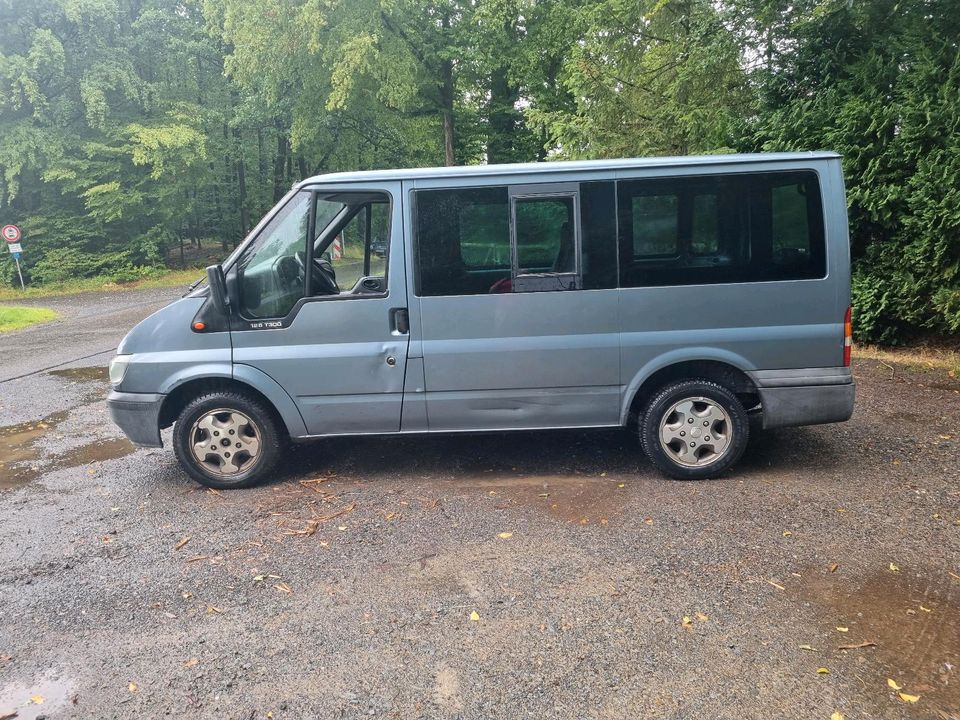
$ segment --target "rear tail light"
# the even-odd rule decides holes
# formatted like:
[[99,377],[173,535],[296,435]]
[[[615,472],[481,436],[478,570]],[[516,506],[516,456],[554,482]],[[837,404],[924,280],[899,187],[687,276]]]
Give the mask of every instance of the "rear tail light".
[[844,324],[843,363],[844,367],[849,367],[851,363],[852,335],[851,308],[849,305],[845,313]]

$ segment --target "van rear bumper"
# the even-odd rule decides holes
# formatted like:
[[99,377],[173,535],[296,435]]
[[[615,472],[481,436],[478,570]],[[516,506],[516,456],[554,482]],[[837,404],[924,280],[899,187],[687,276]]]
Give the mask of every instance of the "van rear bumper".
[[107,398],[107,404],[112,420],[134,444],[143,447],[162,447],[159,423],[159,415],[165,395],[145,393],[125,393],[111,390]]
[[748,373],[757,386],[762,407],[763,425],[764,429],[847,421],[853,413],[855,397],[855,386],[850,368],[843,367],[761,371]]

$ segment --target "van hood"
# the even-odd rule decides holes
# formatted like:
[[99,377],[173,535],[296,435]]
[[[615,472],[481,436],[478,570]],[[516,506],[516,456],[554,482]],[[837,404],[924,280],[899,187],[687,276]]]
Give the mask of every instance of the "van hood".
[[216,332],[204,333],[194,332],[191,327],[193,320],[205,301],[204,297],[188,296],[175,301],[144,319],[131,330],[120,343],[117,354],[150,353],[177,350],[197,350],[230,347],[230,332]]

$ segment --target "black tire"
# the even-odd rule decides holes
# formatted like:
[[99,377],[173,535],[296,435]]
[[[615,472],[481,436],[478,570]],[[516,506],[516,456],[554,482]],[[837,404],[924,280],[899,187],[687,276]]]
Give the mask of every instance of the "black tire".
[[[225,391],[205,394],[191,401],[180,414],[174,426],[173,441],[175,454],[181,466],[194,480],[208,487],[218,489],[233,489],[250,487],[260,482],[270,475],[280,458],[285,438],[281,425],[272,410],[261,401],[241,392]],[[225,462],[219,456],[233,450],[233,446],[212,449],[208,457],[212,461],[204,464],[196,457],[193,448],[198,437],[206,442],[209,431],[194,426],[208,416],[215,421],[223,422],[223,437],[218,440],[210,436],[209,440],[217,442],[243,440],[235,444],[237,448],[252,443],[251,438],[256,438],[258,442],[256,458],[252,457],[242,448],[236,452],[228,473],[216,472],[213,461]],[[248,423],[235,423],[239,416],[244,416]],[[244,438],[230,437],[236,432],[242,432]]]
[[[736,395],[723,386],[705,379],[693,379],[670,383],[657,391],[647,405],[639,425],[639,431],[642,448],[649,459],[664,474],[678,480],[696,480],[712,478],[721,475],[738,461],[746,448],[749,437],[749,422],[747,413]],[[665,448],[661,438],[661,424],[673,417],[674,423],[666,423],[669,428],[677,428],[677,434],[692,433],[682,440],[677,437]],[[699,412],[708,413],[710,403],[719,408],[726,417],[720,421],[705,413],[702,425],[712,424],[702,428]],[[717,446],[704,441],[715,427],[714,443],[721,437],[727,438],[724,446],[717,452]],[[672,409],[688,400],[693,402],[690,414],[674,413]],[[691,445],[700,443],[691,453],[684,463],[679,458],[679,452],[687,453],[686,439],[691,440]],[[682,423],[685,418],[691,429]]]

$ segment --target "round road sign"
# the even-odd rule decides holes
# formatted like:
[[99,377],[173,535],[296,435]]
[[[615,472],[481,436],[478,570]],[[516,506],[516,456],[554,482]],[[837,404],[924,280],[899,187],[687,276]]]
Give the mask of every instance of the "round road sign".
[[15,243],[19,241],[21,237],[21,231],[16,225],[5,225],[0,232],[7,243]]

